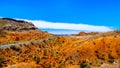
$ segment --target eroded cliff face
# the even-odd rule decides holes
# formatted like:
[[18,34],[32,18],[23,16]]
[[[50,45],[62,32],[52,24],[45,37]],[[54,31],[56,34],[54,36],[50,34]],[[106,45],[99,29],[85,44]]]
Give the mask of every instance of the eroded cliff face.
[[0,18],[0,30],[5,30],[16,31],[29,30],[37,30],[39,28],[36,27],[30,22],[19,20],[17,20],[9,18]]

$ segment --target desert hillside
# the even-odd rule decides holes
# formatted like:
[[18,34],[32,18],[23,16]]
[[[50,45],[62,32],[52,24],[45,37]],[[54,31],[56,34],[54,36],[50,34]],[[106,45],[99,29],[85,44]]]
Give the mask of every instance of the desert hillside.
[[38,28],[34,26],[31,22],[29,22],[18,20],[13,19],[9,18],[0,18],[0,44],[6,44],[20,42],[34,40],[45,38],[52,36],[53,36],[53,35],[46,32],[45,32],[38,30]]
[[[2,30],[0,34],[0,45],[1,43],[0,50],[0,67],[2,68],[6,67],[4,68],[118,68],[119,64],[120,54],[120,30],[111,31],[103,33],[95,32],[94,34],[93,32],[89,33],[84,33],[84,32],[77,34],[73,36],[54,36],[48,33],[46,33],[37,29],[38,28],[32,29],[30,27],[30,29],[23,26],[20,27],[15,30],[11,29],[4,29],[3,26],[8,27],[8,26],[9,21],[7,24],[3,24],[0,26]],[[11,19],[5,19],[7,18],[3,19],[2,18],[2,22],[7,21],[5,20],[11,21]],[[9,46],[4,47],[2,46],[6,46],[2,44],[8,44]],[[20,21],[16,23],[19,24],[19,22],[23,22],[25,21]],[[16,20],[12,20],[12,22],[16,22]],[[25,42],[26,40],[27,42],[27,43]]]
[[94,35],[100,34],[100,32],[80,32],[77,34],[72,35],[75,36],[83,36]]

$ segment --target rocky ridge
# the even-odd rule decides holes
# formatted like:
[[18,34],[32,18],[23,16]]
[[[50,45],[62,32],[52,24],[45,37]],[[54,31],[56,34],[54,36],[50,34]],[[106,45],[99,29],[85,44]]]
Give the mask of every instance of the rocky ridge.
[[29,30],[37,30],[39,28],[36,27],[30,22],[19,20],[17,20],[9,18],[0,18],[0,30],[5,30],[16,31]]

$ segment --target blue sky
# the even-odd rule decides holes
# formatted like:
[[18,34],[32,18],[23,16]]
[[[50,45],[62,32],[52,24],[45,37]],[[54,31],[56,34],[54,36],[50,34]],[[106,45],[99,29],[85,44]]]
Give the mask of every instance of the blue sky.
[[113,29],[120,29],[120,0],[1,0],[0,3],[0,17],[4,17],[17,18],[21,19],[36,20],[40,20],[55,23],[59,22],[60,23],[80,24],[85,24],[97,26],[104,26],[109,27]]

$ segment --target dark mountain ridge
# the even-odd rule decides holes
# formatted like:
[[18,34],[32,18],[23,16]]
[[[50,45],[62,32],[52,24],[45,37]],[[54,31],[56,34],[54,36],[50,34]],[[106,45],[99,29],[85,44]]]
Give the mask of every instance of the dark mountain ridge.
[[0,18],[0,30],[6,30],[15,31],[28,30],[38,30],[38,28],[34,26],[35,25],[30,22],[20,20],[16,20],[11,18]]

